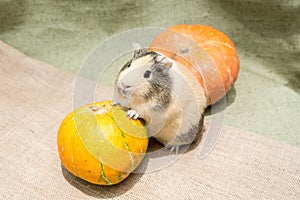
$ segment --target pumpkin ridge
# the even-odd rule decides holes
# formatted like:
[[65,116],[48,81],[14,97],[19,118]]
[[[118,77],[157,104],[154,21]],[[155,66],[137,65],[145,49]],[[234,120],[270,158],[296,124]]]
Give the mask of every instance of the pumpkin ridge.
[[111,185],[113,185],[113,183],[109,180],[105,174],[104,169],[102,162],[100,162],[101,168],[101,176],[104,181],[108,184]]
[[[125,134],[123,130],[121,129],[120,129],[123,140],[124,139],[126,150],[128,151],[132,166],[132,171],[134,168],[134,160],[132,154],[132,153],[126,140]],[[113,124],[114,122],[116,126],[117,124],[113,116],[110,116],[110,117],[113,121]]]
[[132,164],[132,171],[134,168],[134,160],[132,154],[132,153],[126,140],[125,134],[120,128],[121,134],[122,132],[122,137],[123,137],[125,142],[125,146],[129,154],[130,159]]
[[228,68],[225,62],[222,62],[221,58],[219,57],[214,57],[214,62],[217,62],[218,61],[223,68],[222,70],[226,69],[227,67],[226,73],[227,71],[228,75],[229,82],[227,81],[225,81],[224,80],[222,76],[221,70],[218,70],[218,74],[220,79],[221,79],[220,81],[222,82],[224,87],[220,89],[228,90],[226,89],[230,88],[230,85],[227,85],[226,86],[226,82],[228,83],[227,84],[232,84],[232,83],[231,79],[232,81],[231,70],[229,66]]

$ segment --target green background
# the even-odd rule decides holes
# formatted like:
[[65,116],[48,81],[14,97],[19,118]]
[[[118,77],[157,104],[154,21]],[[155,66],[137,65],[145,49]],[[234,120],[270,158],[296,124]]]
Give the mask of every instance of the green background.
[[27,55],[43,61],[62,69],[76,73],[82,63],[89,53],[102,41],[120,32],[135,28],[154,27],[166,27],[178,24],[203,24],[210,25],[226,33],[236,45],[241,64],[239,77],[234,88],[228,93],[225,124],[287,142],[296,146],[300,146],[300,59],[300,1],[296,0],[281,1],[277,0],[225,0],[182,1],[176,0],[152,1],[97,1],[71,0],[67,1],[53,0],[0,0],[0,39],[19,50]]

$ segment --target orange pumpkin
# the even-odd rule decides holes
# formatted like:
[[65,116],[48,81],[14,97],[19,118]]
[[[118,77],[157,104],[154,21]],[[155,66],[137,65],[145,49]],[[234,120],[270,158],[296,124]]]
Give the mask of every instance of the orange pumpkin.
[[198,25],[178,25],[171,27],[157,35],[150,45],[150,49],[160,52],[173,59],[181,63],[187,67],[193,72],[204,89],[205,90],[209,105],[213,104],[222,98],[233,85],[237,78],[239,70],[239,62],[235,46],[231,40],[222,32],[210,26]]
[[57,136],[57,142],[59,154],[62,163],[65,168],[74,175],[94,184],[105,185],[112,185],[122,181],[139,165],[143,158],[147,149],[148,143],[148,138],[146,129],[139,120],[131,120],[126,117],[126,113],[119,106],[111,106],[111,101],[104,101],[91,104],[85,105],[76,109],[67,115],[60,125]]

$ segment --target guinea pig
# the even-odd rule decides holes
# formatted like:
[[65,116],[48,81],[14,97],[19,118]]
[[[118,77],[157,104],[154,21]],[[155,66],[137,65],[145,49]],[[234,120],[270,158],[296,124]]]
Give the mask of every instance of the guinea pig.
[[133,119],[142,118],[145,122],[149,135],[153,137],[172,151],[178,152],[180,146],[190,144],[196,139],[203,126],[204,111],[207,105],[207,100],[203,89],[196,78],[188,68],[160,53],[152,51],[145,48],[135,50],[133,58],[122,67],[115,81],[113,99],[113,104],[118,104],[127,110],[127,116]]

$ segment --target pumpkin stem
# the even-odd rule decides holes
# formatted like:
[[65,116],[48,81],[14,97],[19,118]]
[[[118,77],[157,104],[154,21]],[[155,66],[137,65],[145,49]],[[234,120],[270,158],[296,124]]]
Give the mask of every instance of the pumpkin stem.
[[90,109],[95,112],[99,110],[101,108],[98,106],[89,106]]
[[107,112],[108,110],[108,108],[105,108],[105,104],[103,104],[99,106],[95,105],[91,106],[88,107],[94,112],[96,113],[94,114],[103,114]]

